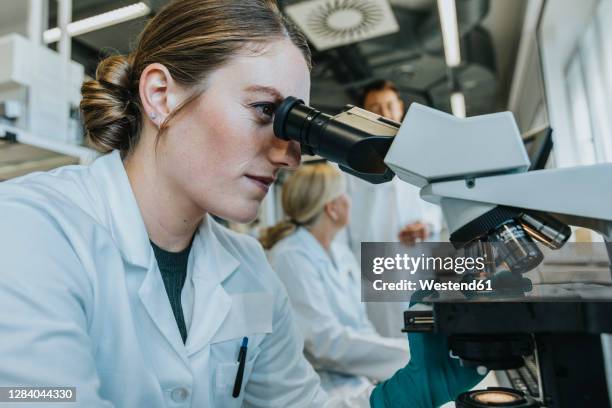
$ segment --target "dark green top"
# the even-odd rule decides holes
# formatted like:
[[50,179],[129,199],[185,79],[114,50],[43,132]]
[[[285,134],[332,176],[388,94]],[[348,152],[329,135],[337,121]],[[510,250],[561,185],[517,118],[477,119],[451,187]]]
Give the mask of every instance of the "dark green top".
[[193,239],[187,248],[179,252],[169,252],[159,247],[151,241],[151,243],[161,274],[177,325],[184,343],[185,343],[187,335],[187,331],[181,303],[181,292],[184,285],[187,273],[187,267],[189,254],[192,246]]

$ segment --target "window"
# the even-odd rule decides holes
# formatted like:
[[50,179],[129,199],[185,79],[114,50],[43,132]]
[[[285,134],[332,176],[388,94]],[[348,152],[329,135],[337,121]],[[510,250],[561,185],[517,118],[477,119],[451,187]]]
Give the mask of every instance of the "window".
[[591,119],[589,103],[586,93],[582,65],[578,54],[571,61],[566,72],[567,95],[571,117],[570,122],[572,126],[573,144],[578,156],[579,163],[585,165],[596,163],[596,151],[591,124]]
[[577,162],[581,164],[593,164],[599,162],[612,161],[612,124],[610,118],[612,114],[612,97],[610,85],[612,81],[611,59],[612,49],[609,41],[604,41],[605,35],[612,35],[610,24],[612,20],[612,0],[603,0],[598,5],[594,16],[590,18],[578,42],[577,49],[571,55],[565,68],[565,81],[569,113]]

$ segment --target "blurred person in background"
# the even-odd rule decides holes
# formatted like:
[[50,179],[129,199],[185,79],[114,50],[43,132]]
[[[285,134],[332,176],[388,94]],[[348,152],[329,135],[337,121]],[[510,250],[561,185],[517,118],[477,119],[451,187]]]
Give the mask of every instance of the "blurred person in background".
[[[421,241],[439,241],[442,227],[442,215],[439,207],[421,199],[418,188],[395,177],[389,182],[381,184],[371,184],[356,177],[347,175],[347,190],[353,204],[351,208],[351,219],[360,221],[352,223],[348,226],[346,235],[350,246],[357,259],[360,259],[361,242],[400,242],[409,246]],[[403,120],[405,112],[404,103],[397,88],[391,81],[377,80],[370,83],[363,89],[360,104],[362,108],[399,123]],[[403,320],[403,311],[407,309],[407,304],[400,302],[369,302],[367,306],[367,312],[377,331],[382,335],[388,337],[404,337],[401,331]]]
[[350,201],[346,194],[345,179],[336,167],[325,163],[305,164],[287,179],[282,189],[282,204],[286,219],[264,231],[261,240],[264,247],[270,250],[269,257],[272,266],[286,287],[291,304],[295,312],[297,323],[304,337],[304,353],[320,376],[323,388],[331,394],[357,395],[361,390],[375,382],[386,379],[407,363],[409,357],[408,346],[404,339],[383,337],[378,334],[367,316],[364,305],[360,299],[360,273],[357,261],[346,244],[334,239],[337,233],[349,223]]

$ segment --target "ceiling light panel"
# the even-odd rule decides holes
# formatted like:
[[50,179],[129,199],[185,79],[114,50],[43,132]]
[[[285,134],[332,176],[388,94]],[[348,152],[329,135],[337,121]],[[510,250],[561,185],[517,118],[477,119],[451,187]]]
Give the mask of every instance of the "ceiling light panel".
[[387,0],[312,0],[291,5],[286,7],[285,11],[306,35],[316,49],[321,51],[397,32],[399,27],[392,10]]

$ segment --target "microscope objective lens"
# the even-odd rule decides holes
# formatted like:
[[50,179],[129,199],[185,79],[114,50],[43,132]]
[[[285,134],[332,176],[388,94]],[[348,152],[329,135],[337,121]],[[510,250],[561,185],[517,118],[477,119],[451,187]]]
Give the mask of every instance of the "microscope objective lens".
[[490,235],[489,239],[493,244],[500,259],[506,263],[510,271],[514,273],[525,273],[537,267],[543,261],[543,254],[537,246],[527,234],[521,225],[514,220],[509,220],[498,226]]

